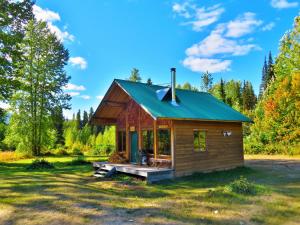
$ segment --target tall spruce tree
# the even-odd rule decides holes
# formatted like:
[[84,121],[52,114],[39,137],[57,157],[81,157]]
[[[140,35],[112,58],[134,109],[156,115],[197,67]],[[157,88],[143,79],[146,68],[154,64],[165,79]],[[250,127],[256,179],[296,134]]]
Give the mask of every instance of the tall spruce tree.
[[268,58],[267,70],[266,77],[266,87],[270,82],[270,81],[274,79],[274,67],[272,55],[270,50]]
[[219,93],[220,96],[222,101],[225,103],[226,99],[225,86],[225,81],[221,78],[220,84]]
[[13,113],[8,132],[8,142],[12,140],[19,150],[26,150],[35,155],[40,155],[42,150],[54,142],[55,138],[55,130],[51,118],[51,114],[54,107],[58,106],[62,108],[69,108],[69,104],[70,96],[64,93],[63,88],[68,82],[69,78],[66,74],[64,67],[67,63],[69,56],[68,52],[57,38],[55,34],[51,33],[45,22],[39,22],[32,20],[27,24],[25,36],[20,45],[20,49],[22,53],[22,60],[18,62],[16,72],[18,73],[21,85],[20,90],[15,93],[10,103]]
[[14,90],[20,89],[20,83],[18,77],[17,78],[18,73],[15,73],[15,63],[19,62],[22,58],[22,54],[21,50],[18,45],[22,42],[25,34],[25,26],[29,20],[33,18],[32,8],[33,2],[29,0],[18,1],[2,0],[0,2],[0,85],[0,100],[8,100]]
[[266,88],[267,82],[268,64],[267,66],[267,64],[266,57],[265,57],[263,66],[262,71],[262,75],[260,87],[259,92],[259,98],[261,98]]
[[76,122],[77,128],[78,130],[82,128],[81,113],[80,109],[79,109],[76,115]]
[[65,120],[63,114],[63,109],[61,107],[57,106],[53,108],[52,115],[52,119],[56,132],[56,144],[59,144],[64,145],[64,141],[63,130],[64,122]]
[[83,116],[82,125],[83,127],[88,124],[89,118],[88,114],[84,109]]

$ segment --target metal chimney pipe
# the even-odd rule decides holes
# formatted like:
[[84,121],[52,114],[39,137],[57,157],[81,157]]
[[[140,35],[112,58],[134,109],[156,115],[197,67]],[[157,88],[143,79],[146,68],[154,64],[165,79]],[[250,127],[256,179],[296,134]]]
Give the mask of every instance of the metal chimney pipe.
[[176,68],[171,68],[171,83],[172,99],[172,104],[176,104],[177,106],[176,99]]

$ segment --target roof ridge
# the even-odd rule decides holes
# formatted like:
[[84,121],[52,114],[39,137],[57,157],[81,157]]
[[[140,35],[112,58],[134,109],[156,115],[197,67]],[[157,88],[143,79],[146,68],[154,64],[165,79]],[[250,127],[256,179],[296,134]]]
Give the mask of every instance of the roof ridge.
[[[148,84],[144,82],[138,82],[125,79],[120,79],[116,78],[113,80],[118,81],[122,81],[129,82],[135,84],[140,84],[148,86],[154,86],[164,88],[170,88],[170,86],[164,86],[156,84]],[[212,94],[204,91],[192,90],[191,90],[179,88],[176,88],[176,90],[185,91],[197,93],[202,93],[211,95]]]

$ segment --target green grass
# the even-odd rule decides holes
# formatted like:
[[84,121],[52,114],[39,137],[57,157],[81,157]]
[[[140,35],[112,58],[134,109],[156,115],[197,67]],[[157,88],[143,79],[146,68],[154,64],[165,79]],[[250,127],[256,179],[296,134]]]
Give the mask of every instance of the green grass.
[[[299,170],[266,168],[258,166],[238,168],[230,171],[217,172],[208,174],[199,174],[170,181],[162,182],[158,184],[148,185],[143,181],[135,178],[122,175],[118,175],[111,179],[95,179],[92,175],[93,169],[90,164],[76,165],[71,165],[72,157],[45,157],[56,168],[49,170],[29,171],[25,169],[33,160],[29,159],[6,163],[0,163],[0,224],[99,224],[120,224],[124,223],[137,224],[268,224],[297,224],[300,220],[300,179]],[[253,184],[258,191],[253,195],[240,194],[224,190],[232,181],[239,179],[241,175]],[[87,161],[101,161],[107,158],[87,157]]]

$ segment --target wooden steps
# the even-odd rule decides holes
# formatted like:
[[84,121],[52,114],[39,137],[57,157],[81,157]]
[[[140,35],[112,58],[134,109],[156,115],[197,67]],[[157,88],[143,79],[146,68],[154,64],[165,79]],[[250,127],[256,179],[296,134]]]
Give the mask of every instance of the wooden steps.
[[94,167],[95,169],[94,175],[92,176],[100,178],[106,178],[111,177],[115,172],[116,174],[116,168],[114,167],[112,167],[108,169],[102,166],[98,167]]

